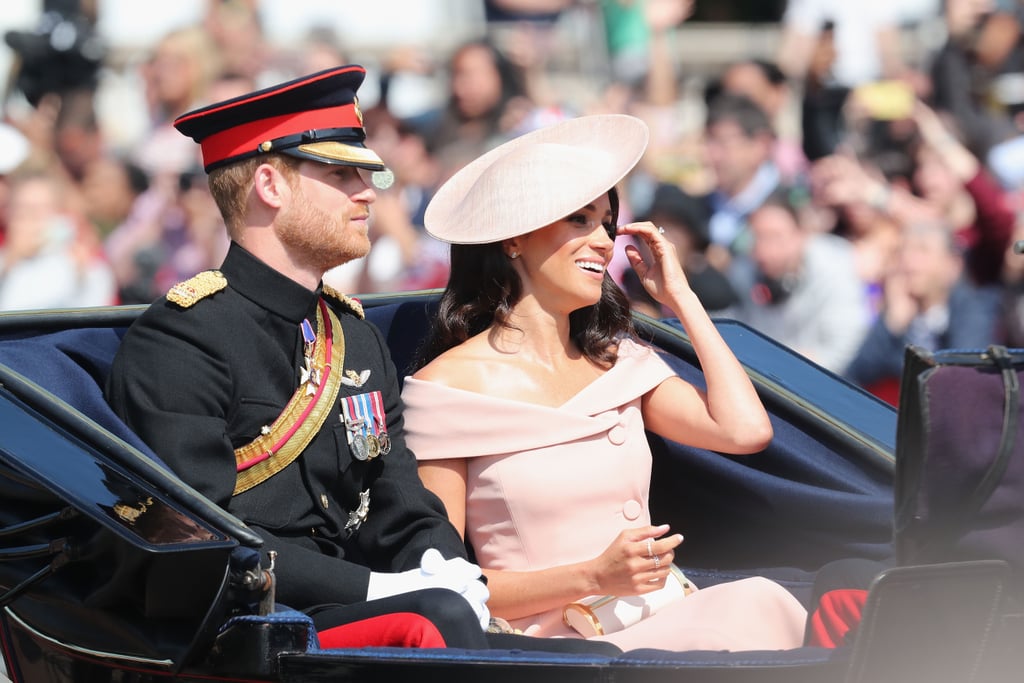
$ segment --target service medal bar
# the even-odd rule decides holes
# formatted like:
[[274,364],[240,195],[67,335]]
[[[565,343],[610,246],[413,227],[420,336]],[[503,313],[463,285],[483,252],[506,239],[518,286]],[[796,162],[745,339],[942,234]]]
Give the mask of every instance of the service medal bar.
[[381,391],[370,392],[341,398],[342,420],[346,427],[348,441],[354,457],[359,460],[372,459],[390,452],[390,440],[387,435],[386,418]]

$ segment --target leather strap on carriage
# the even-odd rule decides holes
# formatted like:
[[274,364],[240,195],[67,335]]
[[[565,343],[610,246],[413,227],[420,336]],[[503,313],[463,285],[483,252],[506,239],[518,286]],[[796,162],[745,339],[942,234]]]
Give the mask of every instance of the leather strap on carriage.
[[1004,406],[1002,431],[1000,445],[995,459],[967,502],[969,514],[977,513],[993,493],[1005,474],[1014,449],[1020,414],[1020,390],[1018,376],[1011,357],[1006,347],[999,345],[993,345],[988,348],[989,354],[997,368],[1001,371],[1004,385]]
[[303,381],[273,424],[264,427],[261,434],[252,442],[235,450],[237,477],[233,495],[237,495],[262,483],[285,468],[297,458],[320,430],[333,408],[340,389],[342,374],[340,370],[345,356],[345,343],[341,323],[328,305],[321,298],[317,311],[317,329],[312,371],[308,367],[303,374]]

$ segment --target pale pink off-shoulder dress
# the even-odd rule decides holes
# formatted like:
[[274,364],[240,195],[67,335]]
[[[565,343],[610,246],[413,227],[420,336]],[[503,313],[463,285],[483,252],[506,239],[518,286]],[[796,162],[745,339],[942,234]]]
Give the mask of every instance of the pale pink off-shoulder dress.
[[[419,460],[467,458],[466,535],[484,569],[524,571],[537,570],[594,558],[604,551],[621,530],[651,524],[648,501],[652,459],[641,416],[641,397],[674,373],[656,353],[628,339],[621,342],[616,365],[558,408],[487,396],[407,377],[403,393],[407,442]],[[762,578],[750,578],[701,589],[623,631],[598,637],[628,650],[636,648],[742,650],[794,648],[802,644],[806,612],[800,603],[780,585]],[[512,621],[512,625],[530,636],[580,637],[563,624],[561,608]],[[685,559],[685,541],[677,551],[677,559]]]

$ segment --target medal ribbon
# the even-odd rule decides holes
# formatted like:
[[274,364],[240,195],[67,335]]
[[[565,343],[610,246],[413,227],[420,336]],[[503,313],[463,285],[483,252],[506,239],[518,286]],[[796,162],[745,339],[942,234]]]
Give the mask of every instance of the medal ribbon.
[[300,385],[278,418],[252,442],[235,450],[237,477],[233,495],[237,495],[261,483],[282,470],[297,458],[318,432],[331,412],[340,389],[341,372],[332,372],[332,362],[339,368],[344,364],[345,342],[341,324],[334,313],[321,298],[317,311],[317,334],[315,342],[315,365],[322,369],[322,376],[315,392],[309,393],[305,382]]
[[386,431],[386,424],[383,420],[383,404],[380,390],[373,392],[349,396],[342,399],[345,416],[352,425],[349,429],[350,433],[357,433],[362,436],[377,435],[382,431]]
[[385,455],[391,451],[390,440],[387,435],[386,418],[381,391],[374,391],[366,393],[343,397],[341,403],[343,418],[347,431],[347,439],[357,460],[373,459],[379,455]]

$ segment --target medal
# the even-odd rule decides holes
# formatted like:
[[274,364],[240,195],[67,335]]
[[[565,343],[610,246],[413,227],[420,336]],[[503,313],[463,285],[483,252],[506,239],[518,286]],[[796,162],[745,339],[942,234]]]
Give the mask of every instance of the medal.
[[[391,449],[391,443],[387,433],[386,420],[381,392],[376,391],[341,398],[342,414],[341,418],[346,428],[348,440],[354,457],[361,461],[371,460],[379,456],[388,454]],[[352,381],[365,381],[365,378],[354,377]],[[368,370],[361,373],[368,376]]]
[[316,337],[311,324],[308,319],[304,319],[300,324],[303,340],[305,365],[300,370],[300,385],[306,385],[305,395],[315,395],[322,379],[322,369],[314,366],[314,356]]
[[366,437],[361,434],[350,434],[350,444],[353,455],[358,461],[366,461],[369,456],[369,446]]
[[368,448],[368,458],[372,460],[378,456],[381,452],[380,443],[378,437],[372,434],[366,436]]
[[345,531],[356,531],[366,519],[368,515],[370,500],[370,494],[369,489],[359,493],[360,501],[356,510],[349,513],[347,521],[344,528]]

